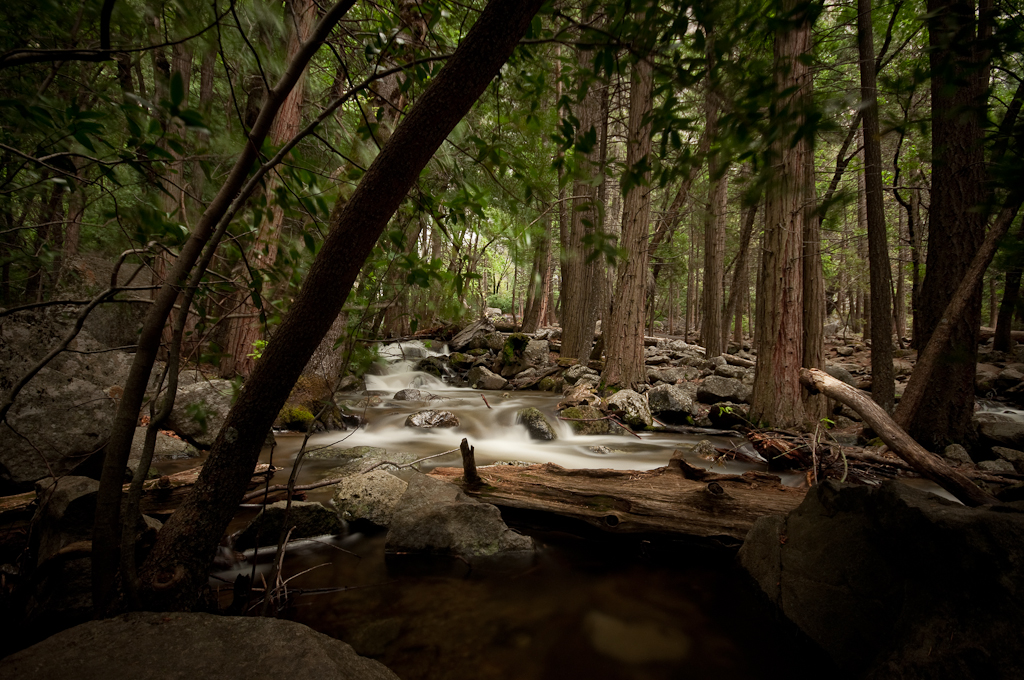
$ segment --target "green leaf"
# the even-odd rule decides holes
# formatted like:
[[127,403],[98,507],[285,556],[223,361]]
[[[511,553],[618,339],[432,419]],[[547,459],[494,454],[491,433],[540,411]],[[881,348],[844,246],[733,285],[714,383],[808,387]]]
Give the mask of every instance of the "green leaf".
[[315,254],[316,250],[316,245],[314,239],[310,233],[306,232],[307,233],[303,233],[303,239],[305,244],[307,248],[310,252]]

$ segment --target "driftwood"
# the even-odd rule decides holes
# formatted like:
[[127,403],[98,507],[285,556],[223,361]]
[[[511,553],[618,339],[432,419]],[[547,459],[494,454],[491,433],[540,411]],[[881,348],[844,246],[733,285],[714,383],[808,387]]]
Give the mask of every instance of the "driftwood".
[[[201,467],[197,467],[146,481],[143,486],[143,494],[139,510],[143,514],[166,514],[174,511],[198,479]],[[12,496],[0,498],[0,514],[25,508],[36,500],[37,495],[34,491]],[[268,474],[272,475],[277,468],[270,470],[268,464],[258,464],[254,470],[251,485],[263,482]],[[123,490],[126,494],[130,484],[124,484]]]
[[938,456],[926,450],[893,421],[869,396],[830,376],[821,370],[804,368],[800,372],[801,382],[810,389],[821,392],[853,409],[879,436],[891,450],[920,473],[938,484],[968,506],[982,506],[998,504],[998,500],[972,482],[967,476],[947,464]]
[[527,467],[491,466],[477,469],[484,485],[472,488],[462,481],[463,470],[456,468],[437,468],[429,474],[460,484],[467,494],[498,506],[544,512],[577,519],[608,532],[683,536],[717,540],[730,545],[740,544],[756,519],[762,516],[788,513],[802,501],[806,490],[783,486],[778,477],[762,472],[748,472],[741,475],[719,474],[688,465],[678,450],[668,466],[645,472],[609,470],[570,470],[551,463]]

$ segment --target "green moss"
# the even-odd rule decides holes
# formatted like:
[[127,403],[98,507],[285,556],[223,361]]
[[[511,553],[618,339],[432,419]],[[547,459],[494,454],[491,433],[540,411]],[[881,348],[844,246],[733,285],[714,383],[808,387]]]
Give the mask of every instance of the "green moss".
[[502,356],[506,364],[511,364],[521,357],[529,342],[530,337],[522,333],[512,333],[506,340],[502,350]]
[[315,419],[315,416],[307,409],[301,406],[285,407],[279,414],[278,419],[285,428],[292,430],[307,431]]

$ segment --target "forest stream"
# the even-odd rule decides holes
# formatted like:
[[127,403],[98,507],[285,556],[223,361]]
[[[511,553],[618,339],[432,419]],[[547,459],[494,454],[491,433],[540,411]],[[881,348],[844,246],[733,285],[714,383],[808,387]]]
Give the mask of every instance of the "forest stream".
[[[732,549],[674,541],[604,535],[505,513],[510,526],[535,538],[541,548],[534,556],[469,562],[454,558],[384,553],[385,534],[351,526],[348,534],[298,542],[289,548],[282,571],[291,594],[282,615],[352,644],[358,652],[383,662],[404,679],[649,678],[793,678],[819,674],[832,663],[772,610],[735,563]],[[703,437],[654,433],[614,436],[578,436],[554,414],[558,395],[538,392],[492,392],[450,387],[433,376],[412,371],[399,355],[385,375],[367,376],[367,392],[382,399],[362,412],[366,424],[354,431],[312,434],[306,446],[370,446],[427,456],[458,447],[465,436],[475,448],[478,466],[501,461],[552,462],[568,468],[605,468],[646,470],[665,465],[676,449],[687,450]],[[542,410],[557,430],[556,441],[534,441],[515,420],[516,411],[530,405]],[[460,427],[428,430],[404,427],[405,417],[422,408],[442,408],[458,415]],[[272,464],[282,466],[273,483],[285,481],[303,441],[302,434],[278,433]],[[211,582],[227,605],[236,575],[253,573],[252,561],[244,560],[231,569],[212,574]],[[296,481],[300,484],[321,480],[338,461],[305,460]],[[393,393],[411,386],[439,397],[429,403],[392,400]],[[691,464],[737,474],[754,466],[740,463],[717,464],[689,456]],[[417,465],[418,469],[462,465],[458,451]],[[263,548],[255,569],[257,584],[270,570],[272,548]],[[714,439],[720,448],[751,447],[742,437]],[[308,500],[330,502],[332,486],[307,492]],[[257,511],[240,514],[230,530],[240,529]],[[422,357],[422,344],[405,345],[404,352]],[[405,468],[396,473],[405,477],[421,473]],[[267,446],[260,462],[270,462],[271,452]]]

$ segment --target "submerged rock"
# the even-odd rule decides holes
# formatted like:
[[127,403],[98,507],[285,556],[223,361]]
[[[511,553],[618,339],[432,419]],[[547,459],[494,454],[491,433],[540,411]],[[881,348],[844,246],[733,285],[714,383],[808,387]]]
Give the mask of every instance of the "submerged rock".
[[407,489],[395,509],[386,540],[386,550],[404,552],[413,551],[457,555],[464,557],[484,557],[510,551],[534,551],[533,539],[514,532],[505,524],[497,507],[468,497],[455,485],[424,475],[416,475],[410,481]]
[[539,409],[532,407],[520,409],[517,413],[517,422],[523,424],[527,429],[532,439],[544,441],[550,441],[556,438],[553,430],[547,419]]
[[831,480],[811,488],[802,504],[787,516],[762,517],[753,525],[739,554],[741,563],[775,604],[842,666],[857,676],[929,680],[1012,679],[1024,676],[1024,582],[1024,513],[1012,510],[969,508],[893,481],[874,487],[841,485]]
[[[287,522],[289,527],[295,527],[290,536],[291,541],[298,538],[335,534],[341,532],[341,524],[335,513],[317,502],[293,501],[288,511]],[[239,535],[235,543],[235,549],[241,551],[254,547],[266,545],[276,545],[285,522],[286,500],[267,505]]]
[[220,616],[203,613],[128,613],[111,619],[91,621],[62,632],[0,661],[0,675],[25,680],[50,680],[64,677],[79,680],[107,680],[111,678],[131,678],[135,680],[166,680],[174,678],[216,678],[220,680],[251,680],[258,677],[343,678],[347,680],[398,680],[397,676],[379,662],[358,656],[349,645],[294,622],[273,618]]
[[423,410],[408,416],[405,422],[405,427],[432,428],[439,428],[458,427],[460,422],[456,415],[450,411],[438,410]]

